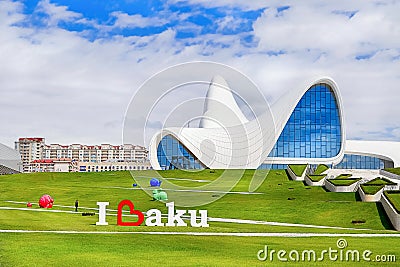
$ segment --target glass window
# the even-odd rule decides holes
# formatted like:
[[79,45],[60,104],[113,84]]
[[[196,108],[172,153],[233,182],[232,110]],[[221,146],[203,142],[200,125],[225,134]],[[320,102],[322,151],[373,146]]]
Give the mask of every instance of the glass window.
[[176,169],[203,169],[205,168],[192,153],[183,146],[180,142],[170,135],[166,135],[168,136],[163,137],[158,145],[157,150],[158,163],[159,162],[161,169],[165,170]]
[[275,146],[270,153],[269,157],[298,158],[330,158],[335,157],[339,153],[341,146],[341,129],[338,105],[331,87],[326,84],[316,84],[307,91],[297,105],[284,128]]
[[345,154],[344,157],[340,163],[334,166],[334,168],[341,169],[383,169],[384,167],[384,160],[374,157],[370,156],[366,156],[349,154]]

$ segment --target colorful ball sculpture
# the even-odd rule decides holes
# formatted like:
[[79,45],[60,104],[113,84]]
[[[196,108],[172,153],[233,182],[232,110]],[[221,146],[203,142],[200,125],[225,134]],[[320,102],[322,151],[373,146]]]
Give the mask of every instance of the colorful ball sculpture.
[[153,199],[156,200],[168,200],[168,198],[167,193],[160,188],[160,189],[153,190]]
[[161,181],[156,178],[152,178],[150,181],[150,186],[153,187],[159,187],[161,185]]
[[39,206],[42,208],[52,208],[54,200],[53,199],[50,195],[43,195],[39,200]]

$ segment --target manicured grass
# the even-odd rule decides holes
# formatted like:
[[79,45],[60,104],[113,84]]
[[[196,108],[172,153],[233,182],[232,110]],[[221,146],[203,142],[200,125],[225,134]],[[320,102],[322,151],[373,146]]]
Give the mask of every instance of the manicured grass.
[[363,184],[362,183],[361,188],[364,192],[365,194],[369,195],[373,195],[375,194],[385,186],[383,185],[375,185]]
[[[285,238],[275,237],[227,237],[177,236],[137,235],[87,235],[77,234],[71,235],[49,234],[0,234],[0,238],[7,241],[0,244],[1,255],[0,260],[4,266],[292,266],[366,266],[396,266],[396,263],[341,261],[331,261],[326,253],[323,261],[280,262],[275,254],[272,260],[260,261],[256,258],[258,251],[268,246],[268,251],[275,250],[295,251],[314,250],[319,257],[323,250],[337,249],[337,237]],[[361,255],[365,250],[370,250],[373,254],[371,258],[377,255],[395,255],[399,259],[398,238],[361,238],[345,237],[347,244],[346,250],[359,250]]]
[[388,169],[384,169],[384,170],[392,173],[398,175],[400,175],[400,168],[386,168]]
[[400,213],[400,191],[398,190],[394,190],[396,191],[385,191],[384,193],[386,197],[387,197],[390,202],[394,207],[396,209],[397,213]]
[[314,173],[315,175],[319,175],[323,173],[324,172],[330,168],[328,166],[324,164],[319,164],[321,165],[318,165]]
[[[215,202],[196,208],[200,209],[207,208],[210,217],[264,220],[283,222],[325,225],[347,227],[352,227],[353,214],[364,218],[372,217],[364,227],[368,227],[372,229],[384,229],[380,221],[375,205],[355,202],[355,193],[346,195],[326,192],[320,187],[306,189],[303,184],[289,179],[284,170],[277,170],[264,173],[267,178],[257,191],[264,194],[256,195],[247,195],[229,194]],[[141,190],[131,190],[134,181],[128,172],[111,172],[109,173],[87,173],[67,174],[57,173],[35,174],[22,174],[11,176],[4,176],[0,178],[0,206],[8,206],[13,205],[2,201],[9,200],[36,203],[42,194],[50,194],[55,200],[55,204],[73,206],[75,199],[79,199],[81,207],[97,208],[96,201],[109,201],[111,209],[116,209],[118,203],[124,199],[131,199],[135,204],[135,208],[145,211],[155,207],[166,213],[165,203],[151,201],[152,197]],[[66,227],[65,222],[57,220],[62,214],[53,214],[45,215],[51,223],[47,224],[37,220],[30,221],[38,215],[23,211],[19,216],[12,216],[9,211],[7,215],[16,218],[8,222],[10,229],[15,229],[16,224],[21,229],[26,228],[30,229],[31,224],[36,225],[38,230],[47,230],[53,228],[59,230],[70,228],[81,230],[105,230],[98,227],[89,226],[88,221],[92,224],[96,222],[95,217],[81,218],[71,217],[72,223]],[[244,173],[241,181],[234,187],[233,191],[248,191],[249,184],[254,174],[254,170],[249,170]],[[187,178],[192,177],[190,172],[163,172],[164,176],[177,177],[180,173]],[[153,172],[134,172],[136,176],[148,174],[152,178]],[[204,177],[196,173],[199,179],[205,179],[210,173],[202,172]],[[109,230],[115,231],[120,228],[110,223]],[[225,231],[231,230],[230,224],[224,224],[226,227]],[[13,204],[17,207],[26,207],[22,204]],[[199,193],[193,193],[191,197],[196,197]],[[1,211],[0,217],[6,212]],[[295,200],[288,201],[288,197]],[[243,228],[250,227],[243,224]],[[258,225],[259,229],[266,230]],[[358,211],[354,214],[353,209]],[[13,210],[14,214],[19,212]],[[116,220],[112,216],[111,220]]]
[[[284,170],[274,170],[269,172],[265,171],[266,179],[257,191],[263,194],[255,195],[227,194],[217,201],[197,208],[198,209],[207,208],[210,217],[264,220],[282,222],[327,225],[345,227],[352,227],[353,214],[357,217],[370,218],[364,227],[375,229],[383,229],[375,204],[355,202],[355,194],[328,193],[321,187],[306,187],[301,183],[289,179]],[[13,205],[3,201],[8,200],[37,203],[40,196],[44,194],[50,194],[55,200],[55,204],[70,206],[70,211],[76,199],[78,199],[81,207],[97,208],[96,201],[107,201],[111,203],[109,208],[116,209],[118,203],[124,199],[129,199],[135,202],[135,208],[145,211],[155,207],[166,213],[165,203],[151,201],[152,197],[141,190],[133,190],[132,185],[134,181],[129,172],[106,172],[104,173],[55,173],[33,174],[21,174],[10,176],[1,176],[0,181],[0,206],[8,206]],[[66,228],[64,222],[57,221],[61,214],[46,215],[50,221],[54,218],[53,225],[34,220],[38,230],[57,226],[58,230],[71,227],[82,230],[91,230],[100,228],[88,225],[86,219],[93,223],[97,218],[90,217],[84,219],[80,217]],[[38,215],[27,212],[20,212],[22,217],[13,219],[8,223],[11,229],[17,224],[27,228],[31,224],[30,219]],[[238,184],[234,187],[233,191],[247,191],[255,170],[247,170]],[[191,178],[192,173],[179,171],[171,171],[169,172],[162,172],[164,176],[175,177],[181,175],[187,178]],[[195,173],[198,179],[207,179],[209,172],[204,171]],[[152,172],[143,171],[134,173],[135,176],[146,175],[153,176]],[[199,193],[193,193],[187,197],[196,197]],[[17,207],[26,207],[22,204],[13,204]],[[171,193],[167,191],[172,202]],[[151,192],[151,188],[143,188]],[[116,231],[111,225],[110,230]],[[216,170],[218,174],[223,170]],[[288,197],[295,200],[288,201]],[[5,212],[1,211],[0,217]]]
[[376,178],[364,184],[365,185],[395,185],[397,184],[385,178],[381,178],[379,177],[377,178]]
[[344,179],[327,179],[327,181],[336,186],[347,186],[351,185],[356,182],[362,179],[360,178],[346,179],[342,178]]
[[295,164],[290,164],[292,165],[288,165],[288,166],[293,172],[297,177],[301,177],[306,169],[307,167],[307,165]]
[[310,180],[314,182],[318,182],[327,176],[325,175],[327,174],[322,174],[324,175],[307,175],[310,179]]
[[374,195],[386,185],[396,185],[396,183],[394,183],[391,181],[385,178],[379,178],[379,177],[361,185],[361,189],[363,190],[365,194]]
[[[305,245],[310,249],[324,249],[335,246],[337,238],[324,237],[316,238],[206,237],[201,236],[100,234],[96,235],[82,234],[52,234],[38,233],[32,234],[0,233],[0,266],[11,266],[74,266],[78,265],[95,266],[129,266],[136,265],[193,266],[258,266],[256,253],[266,245],[271,245],[275,249],[303,249]],[[257,195],[228,194],[217,201],[194,209],[207,209],[209,217],[242,219],[300,224],[324,225],[351,228],[361,228],[372,229],[361,233],[394,233],[387,231],[375,203],[357,202],[354,193],[338,193],[326,192],[320,187],[305,187],[302,183],[290,180],[283,169],[256,173],[267,178],[257,190]],[[71,211],[76,198],[80,202],[80,212],[88,211],[82,207],[97,208],[96,201],[109,201],[109,209],[116,209],[119,202],[125,198],[133,201],[136,209],[143,211],[155,208],[166,214],[167,210],[164,203],[151,201],[151,197],[142,190],[133,190],[132,185],[135,181],[129,172],[106,172],[102,173],[40,173],[0,176],[0,207],[25,208],[28,201],[36,203],[41,195],[50,194],[55,200],[55,205],[70,206],[64,207],[54,206],[52,210]],[[25,230],[46,230],[106,232],[141,232],[156,231],[199,232],[272,232],[359,233],[355,230],[326,229],[261,225],[215,222],[209,222],[210,228],[176,227],[148,227],[144,225],[136,227],[123,227],[116,224],[116,216],[107,216],[108,226],[96,226],[98,215],[85,217],[78,213],[59,213],[16,210],[0,210],[0,229]],[[352,247],[370,249],[382,253],[399,253],[398,246],[393,245],[397,239],[385,238],[347,238]],[[216,180],[225,171],[216,169],[212,174],[208,169],[198,172],[173,171],[159,172],[165,177],[199,180]],[[247,191],[251,180],[255,174],[255,170],[246,170],[233,191]],[[135,177],[150,178],[156,176],[154,171],[132,172]],[[189,186],[201,186],[196,181],[172,181],[185,183]],[[365,224],[359,225],[351,224],[355,220],[366,220]],[[194,192],[187,197],[196,197],[199,193]],[[354,266],[351,262],[340,266]],[[12,203],[6,201],[19,201],[24,203]],[[311,264],[320,267],[321,262]],[[38,209],[36,205],[31,210]]]
[[353,175],[351,174],[341,174],[334,179],[347,179]]

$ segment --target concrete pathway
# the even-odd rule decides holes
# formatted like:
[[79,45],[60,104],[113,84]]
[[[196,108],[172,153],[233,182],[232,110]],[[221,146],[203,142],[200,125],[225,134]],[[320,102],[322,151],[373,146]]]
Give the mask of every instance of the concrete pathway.
[[[212,193],[231,194],[251,195],[261,195],[266,193],[256,192],[248,192],[228,191],[208,190],[184,189],[169,189],[162,187],[161,187],[163,191],[183,192],[205,193]],[[114,186],[116,187],[99,187],[102,188],[114,189],[133,190],[152,190],[160,188],[158,187],[136,188],[121,187],[118,187]]]
[[1,230],[0,228],[0,233],[37,233],[60,234],[85,234],[110,235],[115,234],[119,235],[123,234],[138,235],[172,235],[195,236],[223,236],[246,237],[278,237],[293,238],[316,237],[354,237],[377,238],[382,238],[387,237],[396,238],[400,237],[400,234],[358,234],[352,233],[348,234],[328,233],[240,233],[228,232],[224,233],[214,232],[132,232],[117,232],[95,231],[71,231],[33,230]]
[[[225,218],[208,217],[208,222],[234,223],[239,224],[262,225],[276,226],[291,227],[311,228],[320,229],[326,229],[347,230],[364,231],[369,230],[373,229],[353,228],[348,228],[331,226],[315,225],[302,224],[288,223],[277,222],[263,221],[243,219]],[[0,207],[0,210],[18,210],[22,211],[45,212],[64,213],[75,214],[80,214],[81,212],[51,209],[24,208],[12,207]],[[105,214],[108,216],[117,216],[117,214],[109,212]],[[123,214],[124,217],[136,217],[136,215],[127,214]],[[186,220],[190,220],[190,216],[182,216],[182,219]],[[88,209],[97,211],[99,209],[93,208],[85,208],[83,207],[79,209]],[[167,214],[162,214],[162,218],[167,218]],[[117,210],[106,210],[111,211],[117,212]],[[67,205],[62,207],[68,207]],[[144,213],[145,217],[147,215]]]

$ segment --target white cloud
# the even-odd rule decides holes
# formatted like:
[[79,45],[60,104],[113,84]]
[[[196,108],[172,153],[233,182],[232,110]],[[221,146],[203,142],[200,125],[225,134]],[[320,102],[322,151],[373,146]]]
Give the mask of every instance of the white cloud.
[[13,25],[13,24],[22,20],[23,16],[21,13],[23,8],[22,4],[18,2],[6,1],[1,1],[0,4],[0,11],[2,14],[2,16],[0,16],[0,27],[5,27]]
[[113,26],[115,27],[124,28],[134,28],[136,27],[143,28],[151,26],[160,26],[165,25],[168,21],[164,19],[155,17],[143,17],[142,15],[138,14],[130,15],[126,13],[118,11],[114,12],[113,11],[110,15],[116,18],[116,20]]
[[[167,3],[171,5],[173,4],[182,3],[190,5],[196,5],[198,4],[207,7],[239,7],[244,10],[252,10],[262,8],[266,6],[267,5],[272,5],[275,3],[283,2],[278,0],[268,1],[268,3],[267,4],[265,0],[254,0],[250,1],[236,0],[216,0],[212,1],[206,0],[168,0]],[[285,3],[281,3],[282,6]]]
[[232,16],[228,15],[228,16],[222,18],[216,21],[216,23],[218,26],[218,31],[220,32],[224,30],[235,30],[240,29],[240,27],[244,21],[244,20],[239,18],[235,18]]
[[[374,133],[381,132],[380,139],[392,138],[386,128],[400,124],[400,119],[395,114],[399,114],[397,86],[399,82],[399,78],[397,71],[400,67],[400,62],[397,58],[400,54],[400,29],[396,26],[400,21],[397,15],[400,10],[400,2],[390,2],[386,5],[375,5],[372,1],[356,7],[359,11],[350,19],[345,16],[332,13],[339,6],[301,5],[295,5],[278,16],[276,9],[267,9],[254,25],[255,35],[260,39],[258,48],[260,51],[283,50],[288,54],[267,60],[264,69],[266,78],[259,74],[260,80],[264,80],[267,87],[273,85],[270,92],[279,91],[284,92],[286,86],[296,86],[294,81],[317,75],[326,75],[331,76],[337,81],[343,96],[347,125],[348,138],[355,138],[372,139],[377,137]],[[363,60],[355,60],[356,56],[371,53],[373,57]]]
[[355,56],[356,53],[368,52],[382,47],[385,48],[398,47],[400,38],[400,29],[396,26],[399,20],[391,15],[392,10],[399,10],[400,6],[398,2],[388,6],[378,6],[366,3],[364,7],[350,19],[345,16],[332,13],[334,6],[309,6],[305,5],[294,6],[284,11],[281,16],[277,16],[277,9],[267,9],[254,25],[255,35],[260,38],[259,49],[275,50],[298,51],[309,49],[315,49],[329,53],[337,57]]
[[78,13],[71,11],[70,12],[66,6],[61,6],[53,4],[48,0],[41,0],[38,4],[35,10],[35,12],[42,12],[48,15],[48,18],[44,20],[46,20],[48,26],[55,26],[61,21],[73,21],[78,19],[82,17],[82,15]]
[[[134,37],[125,38],[120,36],[109,40],[101,40],[90,42],[75,33],[53,27],[41,30],[16,27],[2,24],[0,51],[8,51],[0,54],[0,112],[6,125],[0,130],[1,141],[10,145],[17,137],[37,135],[47,137],[50,142],[84,142],[91,143],[110,142],[121,143],[122,122],[119,127],[109,127],[116,121],[122,121],[127,104],[132,94],[146,78],[157,70],[159,66],[168,66],[157,59],[156,50],[159,54],[166,53],[163,48],[168,49],[174,38],[174,32],[170,31],[144,38]],[[26,19],[20,13],[18,5],[14,5],[14,10],[2,9],[0,17],[6,17],[14,11],[16,19],[10,19],[13,23]],[[138,58],[148,57],[153,62],[157,60],[160,65],[154,67],[154,63],[141,64],[140,68],[137,63]],[[137,50],[132,43],[143,43],[147,45]],[[165,55],[166,62],[170,55]]]
[[[50,142],[69,143],[121,143],[123,115],[130,98],[143,81],[153,74],[173,64],[196,60],[209,60],[231,65],[242,71],[258,84],[268,99],[273,101],[286,91],[297,86],[310,77],[330,76],[338,82],[343,98],[349,138],[375,139],[380,132],[379,139],[387,138],[400,141],[398,133],[400,108],[398,91],[400,60],[399,6],[397,1],[377,6],[368,1],[344,1],[321,4],[317,1],[295,4],[277,17],[276,8],[268,8],[253,26],[257,42],[251,47],[244,47],[240,42],[241,35],[205,34],[183,40],[177,39],[176,32],[185,28],[200,33],[201,27],[186,22],[158,34],[147,36],[117,36],[107,39],[98,39],[90,42],[77,33],[66,31],[57,26],[58,21],[85,20],[80,14],[69,11],[67,7],[56,6],[46,1],[41,2],[40,9],[49,15],[48,28],[40,29],[13,26],[27,19],[22,13],[22,5],[11,1],[0,1],[0,115],[6,126],[0,129],[0,142],[10,144],[19,136],[45,136]],[[151,25],[164,25],[164,20],[120,13],[113,13],[117,18],[115,27],[145,27]],[[265,1],[244,1],[236,2],[220,0],[214,2],[200,2],[206,5],[248,5],[244,8],[259,8],[264,6]],[[236,27],[229,16],[215,23],[221,28]],[[359,10],[350,20],[346,16],[333,13],[334,10]],[[355,60],[356,55],[374,53],[369,59]],[[267,54],[271,51],[287,51],[282,55]],[[279,0],[268,3],[272,6],[282,5]]]

